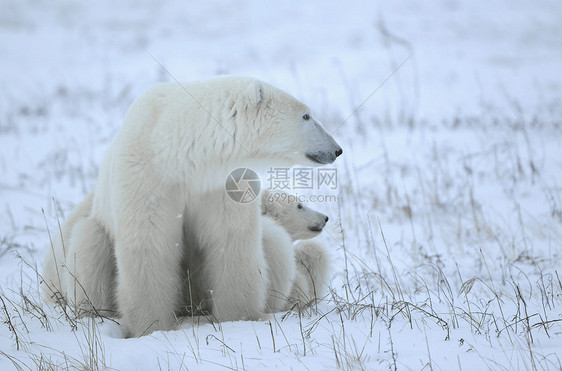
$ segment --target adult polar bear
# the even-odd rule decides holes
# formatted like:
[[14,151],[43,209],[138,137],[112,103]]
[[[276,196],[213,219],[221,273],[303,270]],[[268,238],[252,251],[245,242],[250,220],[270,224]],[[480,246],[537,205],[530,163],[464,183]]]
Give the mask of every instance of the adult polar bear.
[[321,165],[333,162],[343,150],[311,115],[309,108],[288,94],[270,85],[254,79],[238,77],[221,77],[202,82],[184,85],[170,83],[157,85],[140,96],[130,107],[121,130],[109,149],[100,167],[98,183],[95,187],[91,215],[77,222],[69,217],[74,226],[63,226],[68,252],[62,242],[64,260],[56,250],[46,257],[44,280],[57,288],[55,272],[63,269],[61,260],[66,261],[69,279],[59,285],[68,296],[73,295],[76,303],[89,302],[95,307],[111,304],[113,272],[109,267],[116,263],[117,277],[116,299],[126,336],[140,336],[156,330],[166,330],[172,328],[180,294],[180,264],[182,253],[182,222],[188,223],[195,232],[196,243],[205,253],[205,263],[210,275],[213,298],[213,314],[218,320],[257,319],[263,315],[266,292],[266,267],[262,249],[259,203],[240,204],[233,201],[226,195],[223,185],[228,173],[238,167],[262,169],[272,166],[291,166],[297,164]]

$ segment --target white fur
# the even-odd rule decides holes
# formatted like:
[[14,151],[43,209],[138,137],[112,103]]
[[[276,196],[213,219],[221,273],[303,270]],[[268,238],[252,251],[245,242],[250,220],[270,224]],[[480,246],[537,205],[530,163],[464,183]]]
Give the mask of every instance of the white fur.
[[62,225],[60,230],[56,230],[50,231],[51,240],[50,245],[45,256],[43,265],[42,282],[41,282],[45,299],[55,303],[63,303],[66,299],[66,278],[68,270],[66,268],[66,258],[73,229],[76,223],[88,216],[91,212],[91,207],[94,193],[90,193],[80,204],[76,206]]
[[272,218],[285,228],[291,237],[293,241],[312,238],[320,234],[328,220],[327,216],[308,207],[302,204],[285,192],[264,190],[262,193],[262,214],[267,215]]
[[326,287],[329,264],[328,255],[322,245],[315,241],[301,241],[293,248],[293,240],[312,238],[319,234],[327,221],[327,216],[315,211],[290,199],[288,194],[279,192],[275,194],[265,190],[262,194],[263,236],[263,248],[269,270],[268,297],[267,302],[269,311],[274,312],[292,308],[301,309],[315,302],[321,298]]
[[287,302],[295,275],[295,260],[294,253],[290,236],[284,228],[268,216],[263,216],[262,220],[263,232],[263,248],[268,270],[268,277],[266,310],[272,313],[284,310],[287,306]]
[[296,309],[301,309],[313,304],[322,298],[327,285],[327,279],[329,267],[329,260],[324,247],[315,241],[299,241],[295,247],[296,274],[288,301],[290,308],[296,307]]
[[[54,241],[52,257],[47,256],[44,267],[46,286],[58,287],[75,304],[111,309],[117,303],[126,336],[140,336],[154,331],[172,329],[181,298],[181,265],[186,226],[193,241],[186,243],[204,256],[203,275],[204,291],[212,294],[211,311],[217,320],[257,319],[263,315],[266,295],[267,270],[263,252],[259,203],[239,204],[229,199],[222,188],[227,174],[235,168],[246,167],[258,170],[273,166],[291,166],[295,164],[318,164],[311,157],[333,161],[341,149],[316,121],[302,119],[310,110],[288,94],[265,83],[248,78],[222,77],[199,83],[157,85],[139,97],[129,109],[120,132],[108,150],[99,172],[99,179],[94,191],[91,213],[82,210],[86,199],[61,229],[65,243]],[[62,258],[68,267],[67,283],[61,283],[56,272]],[[116,274],[117,288],[112,287]]]

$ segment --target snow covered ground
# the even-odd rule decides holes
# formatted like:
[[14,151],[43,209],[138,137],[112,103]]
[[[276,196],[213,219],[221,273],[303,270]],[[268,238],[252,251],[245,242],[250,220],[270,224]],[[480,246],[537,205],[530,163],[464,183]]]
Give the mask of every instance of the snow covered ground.
[[[112,368],[117,369],[346,369],[562,369],[562,39],[562,2],[512,0],[423,2],[402,0],[377,4],[369,1],[279,2],[242,1],[189,3],[134,0],[85,2],[64,1],[4,0],[0,2],[0,300],[0,369]],[[214,324],[188,319],[178,331],[159,332],[137,339],[122,339],[117,322],[74,319],[71,312],[41,304],[36,271],[49,244],[48,232],[57,234],[58,224],[95,184],[97,170],[106,148],[119,129],[127,107],[140,92],[157,81],[198,80],[225,73],[248,75],[266,80],[305,101],[326,124],[345,151],[337,163],[337,201],[309,204],[331,217],[322,237],[331,252],[334,267],[327,300],[305,313],[279,313],[270,321]]]

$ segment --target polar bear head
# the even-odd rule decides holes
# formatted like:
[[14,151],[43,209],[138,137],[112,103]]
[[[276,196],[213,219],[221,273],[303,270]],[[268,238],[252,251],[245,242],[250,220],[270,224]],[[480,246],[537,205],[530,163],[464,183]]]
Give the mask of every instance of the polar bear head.
[[344,152],[338,144],[315,117],[309,107],[287,93],[271,85],[261,81],[249,78],[228,76],[219,78],[223,85],[228,85],[230,89],[235,89],[237,93],[231,92],[231,97],[237,94],[237,99],[229,109],[228,114],[235,118],[232,122],[233,126],[227,129],[236,135],[236,141],[244,147],[247,155],[253,159],[259,158],[268,166],[292,166],[296,164],[315,166],[333,163],[338,156]]
[[329,218],[325,215],[303,205],[295,197],[283,192],[271,192],[265,189],[262,194],[262,214],[271,218],[281,225],[289,234],[293,241],[313,238],[321,233]]

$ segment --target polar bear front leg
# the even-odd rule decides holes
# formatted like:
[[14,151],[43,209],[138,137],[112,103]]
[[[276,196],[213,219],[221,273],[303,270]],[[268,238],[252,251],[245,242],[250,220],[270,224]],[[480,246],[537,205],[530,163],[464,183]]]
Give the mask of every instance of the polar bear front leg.
[[115,243],[115,251],[118,275],[117,280],[117,303],[122,319],[121,323],[126,337],[138,337],[159,330],[171,330],[176,322],[174,313],[178,304],[180,292],[180,264],[182,252],[182,219],[180,214],[183,207],[179,200],[166,197],[171,192],[161,192],[159,196],[144,197],[139,195],[138,199],[133,199],[135,194],[122,195],[121,202],[114,211],[116,228]]
[[288,309],[295,307],[299,310],[317,302],[323,295],[327,283],[327,279],[329,268],[329,258],[322,244],[314,241],[300,241],[295,247],[296,274],[288,302]]
[[207,294],[212,304],[212,313],[216,320],[221,321],[244,320],[255,320],[265,318],[266,289],[267,279],[267,268],[262,247],[261,221],[258,202],[243,204],[232,201],[222,189],[211,194],[201,198],[198,206],[189,212],[190,216],[187,222],[194,221],[200,246],[204,257],[201,262],[206,284]]
[[263,235],[262,239],[264,255],[267,263],[268,278],[269,280],[267,288],[268,288],[266,312],[273,313],[280,311],[284,309],[291,290],[292,283],[295,279],[295,256],[291,238],[284,228],[272,219],[266,216],[261,216]]

